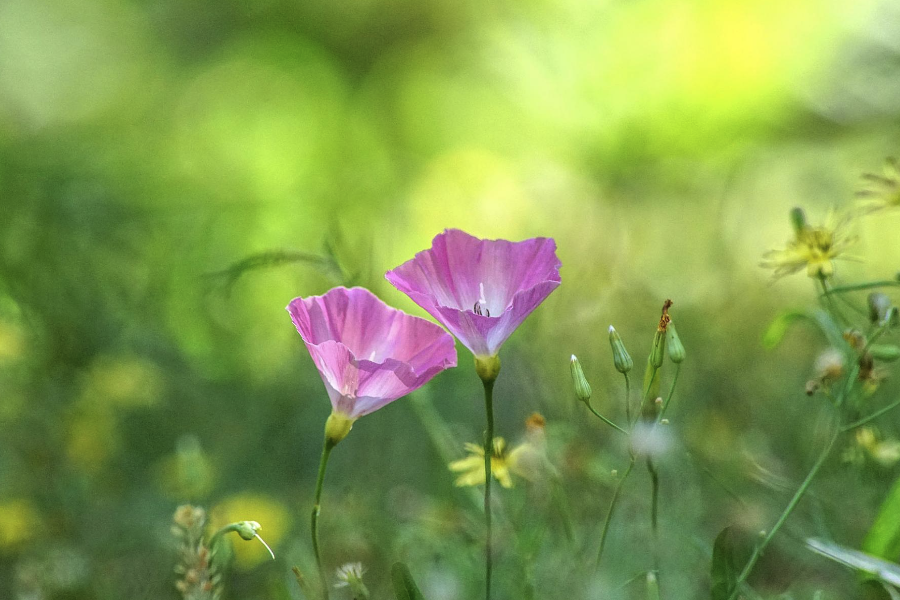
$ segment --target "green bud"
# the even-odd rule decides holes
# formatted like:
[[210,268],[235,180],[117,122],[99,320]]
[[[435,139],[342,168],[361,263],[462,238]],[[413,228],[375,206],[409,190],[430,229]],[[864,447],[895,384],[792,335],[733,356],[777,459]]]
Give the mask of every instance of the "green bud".
[[805,212],[801,207],[796,207],[790,210],[790,220],[795,233],[798,235],[808,227],[808,223],[806,217]]
[[574,386],[576,397],[585,404],[589,404],[592,393],[591,387],[587,381],[580,363],[575,355],[573,354],[570,361],[570,368]]
[[890,298],[886,294],[879,292],[869,293],[867,301],[869,312],[869,319],[871,323],[876,324],[885,322],[891,311],[892,305]]
[[658,369],[662,366],[665,354],[666,336],[665,331],[658,329],[655,334],[651,353],[649,359],[649,363],[653,368]]
[[342,412],[335,411],[331,413],[326,422],[325,433],[326,442],[332,446],[334,446],[347,436],[351,429],[355,420],[348,415]]
[[261,529],[260,523],[253,521],[243,521],[235,524],[235,530],[242,539],[249,541],[256,537],[257,531]]
[[476,372],[483,382],[491,382],[495,381],[500,371],[501,364],[499,356],[475,356],[474,360]]
[[868,349],[868,351],[875,359],[887,362],[891,362],[900,359],[900,347],[892,344],[872,344]]
[[666,341],[669,357],[672,362],[677,364],[682,362],[686,355],[685,350],[675,329],[674,324],[670,322],[667,327],[666,334]]
[[615,368],[621,373],[626,374],[632,370],[633,366],[633,361],[620,337],[618,333],[612,325],[609,326],[609,341],[612,349]]

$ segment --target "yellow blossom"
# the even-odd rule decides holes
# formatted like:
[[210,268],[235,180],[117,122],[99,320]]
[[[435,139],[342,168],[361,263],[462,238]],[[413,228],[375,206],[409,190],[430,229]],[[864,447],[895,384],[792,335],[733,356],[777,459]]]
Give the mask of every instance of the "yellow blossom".
[[863,186],[856,194],[861,212],[866,213],[876,212],[881,210],[900,207],[900,162],[895,158],[890,158],[885,161],[882,175],[868,173],[862,174]]
[[798,272],[805,268],[808,276],[815,278],[828,278],[834,274],[834,259],[848,258],[842,254],[856,240],[846,232],[850,220],[846,217],[839,217],[832,211],[828,215],[823,225],[814,227],[804,223],[795,229],[795,238],[789,242],[784,249],[768,251],[763,257],[761,266],[773,269],[776,277],[780,277]]
[[[505,488],[511,488],[513,484],[512,474],[528,479],[533,480],[546,465],[546,455],[543,447],[535,443],[538,434],[530,429],[527,441],[509,449],[503,437],[495,437],[493,441],[493,453],[491,459],[491,471],[494,478]],[[449,469],[460,474],[455,481],[457,486],[472,486],[481,485],[485,483],[484,450],[483,446],[466,442],[465,447],[469,454],[464,458],[450,463]]]

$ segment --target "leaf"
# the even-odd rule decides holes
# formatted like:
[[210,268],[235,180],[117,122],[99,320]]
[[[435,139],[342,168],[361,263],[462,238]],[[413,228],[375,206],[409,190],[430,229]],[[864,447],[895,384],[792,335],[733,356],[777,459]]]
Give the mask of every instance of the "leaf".
[[882,504],[874,521],[862,544],[862,550],[874,556],[890,560],[900,556],[900,521],[897,517],[900,512],[900,478],[893,485]]
[[424,597],[413,579],[409,569],[404,563],[396,562],[391,569],[391,577],[395,593],[397,600],[424,600]]
[[727,600],[736,586],[739,574],[735,559],[736,541],[733,528],[729,526],[723,529],[716,538],[714,543],[711,570],[711,600]]
[[866,574],[871,575],[886,583],[896,586],[900,586],[900,565],[886,561],[862,552],[844,547],[834,543],[809,537],[805,542],[811,550],[834,561]]
[[762,343],[766,349],[773,349],[780,344],[790,326],[799,320],[807,320],[815,324],[827,339],[830,344],[836,348],[846,350],[847,346],[842,334],[841,330],[828,313],[822,310],[802,311],[793,310],[784,312],[777,316],[769,326],[763,336]]

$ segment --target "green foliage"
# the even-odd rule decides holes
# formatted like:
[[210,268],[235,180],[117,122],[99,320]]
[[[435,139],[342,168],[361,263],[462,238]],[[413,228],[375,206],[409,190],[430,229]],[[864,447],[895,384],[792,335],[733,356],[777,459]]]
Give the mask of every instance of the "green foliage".
[[881,505],[877,515],[862,544],[862,550],[867,553],[880,558],[893,561],[900,559],[900,512],[900,478],[894,483]]
[[737,563],[735,535],[734,528],[729,526],[725,528],[716,536],[713,548],[711,571],[711,600],[727,600],[736,586],[740,568]]
[[397,600],[425,600],[421,592],[415,582],[408,567],[403,562],[395,562],[391,569],[391,577],[395,594]]

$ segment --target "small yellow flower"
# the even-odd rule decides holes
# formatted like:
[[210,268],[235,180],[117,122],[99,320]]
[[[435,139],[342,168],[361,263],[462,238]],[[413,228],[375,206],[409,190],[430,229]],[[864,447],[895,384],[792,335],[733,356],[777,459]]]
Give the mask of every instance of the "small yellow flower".
[[856,431],[856,442],[859,448],[870,458],[879,464],[886,467],[894,464],[900,460],[900,443],[896,440],[883,440],[876,428],[864,427]]
[[[512,473],[526,478],[530,478],[531,474],[523,465],[523,458],[529,454],[530,450],[529,444],[523,443],[508,451],[506,441],[501,437],[495,437],[493,441],[493,453],[491,459],[491,471],[494,478],[505,488],[513,487]],[[450,463],[449,467],[451,471],[460,473],[455,483],[459,487],[481,485],[485,483],[484,448],[480,445],[466,442],[465,447],[469,455],[462,459]]]
[[816,227],[803,223],[795,229],[795,238],[789,242],[784,249],[768,251],[763,257],[761,267],[774,269],[775,278],[796,273],[806,268],[808,276],[815,278],[828,278],[834,274],[834,259],[848,258],[842,254],[856,240],[848,234],[849,217],[839,217],[832,211],[828,215],[824,224]]
[[859,207],[862,213],[870,213],[892,208],[900,208],[900,161],[895,158],[888,158],[885,162],[882,175],[868,173],[862,174],[863,186],[856,194],[859,199]]

